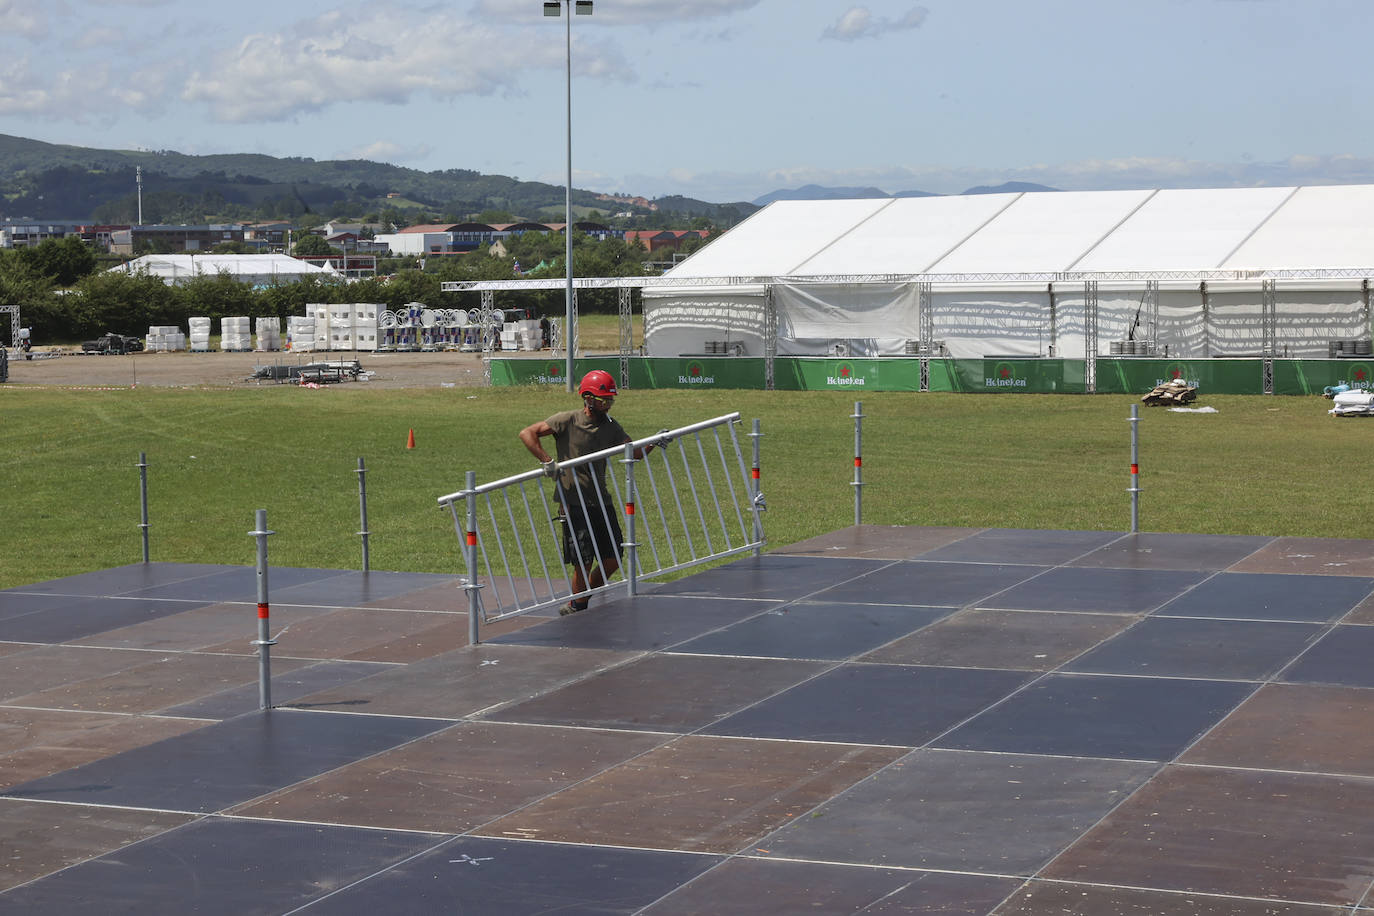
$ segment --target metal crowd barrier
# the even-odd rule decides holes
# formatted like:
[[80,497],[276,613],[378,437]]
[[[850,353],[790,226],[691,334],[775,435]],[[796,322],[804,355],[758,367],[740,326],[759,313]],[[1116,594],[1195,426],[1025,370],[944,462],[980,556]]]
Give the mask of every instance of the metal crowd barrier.
[[[471,642],[477,644],[479,622],[489,623],[620,587],[635,595],[638,582],[748,551],[760,554],[764,539],[760,513],[765,508],[758,477],[758,424],[755,420],[753,467],[747,469],[736,430],[740,414],[732,413],[558,464],[559,473],[595,463],[603,466],[613,506],[599,496],[575,490],[568,505],[559,484],[538,469],[479,485],[469,470],[464,488],[437,500],[450,509],[465,559]],[[591,569],[602,565],[601,551],[593,539],[591,557],[575,547],[571,564],[564,565],[562,522],[573,511],[607,523],[614,516],[621,524],[624,552],[618,580],[574,592],[572,571],[576,568],[585,584]],[[632,456],[645,445],[658,445],[665,437],[671,441],[638,460]]]

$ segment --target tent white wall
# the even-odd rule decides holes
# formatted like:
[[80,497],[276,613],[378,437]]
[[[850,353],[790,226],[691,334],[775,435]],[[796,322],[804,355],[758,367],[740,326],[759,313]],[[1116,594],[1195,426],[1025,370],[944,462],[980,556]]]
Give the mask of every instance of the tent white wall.
[[702,352],[709,341],[738,340],[755,356],[771,345],[781,355],[894,355],[910,351],[911,342],[939,341],[952,356],[1008,355],[1078,357],[1092,338],[1103,355],[1114,340],[1147,339],[1178,357],[1256,355],[1266,343],[1263,314],[1267,295],[1276,315],[1277,355],[1326,357],[1330,340],[1370,337],[1368,279],[1374,275],[1374,186],[1021,193],[950,197],[773,202],[643,290],[646,352],[653,357]]
[[166,254],[162,255],[145,255],[112,269],[128,273],[144,273],[161,278],[170,286],[200,276],[214,276],[224,273],[241,282],[258,285],[297,281],[306,277],[337,277],[339,273],[331,268],[314,265],[283,254],[231,255],[218,255]]

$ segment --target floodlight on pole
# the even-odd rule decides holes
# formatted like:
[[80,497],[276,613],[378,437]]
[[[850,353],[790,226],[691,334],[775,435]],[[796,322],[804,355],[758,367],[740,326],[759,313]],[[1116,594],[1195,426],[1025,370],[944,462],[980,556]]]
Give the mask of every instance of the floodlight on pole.
[[571,7],[567,15],[565,25],[566,59],[566,101],[567,123],[565,212],[565,263],[566,285],[564,343],[566,347],[566,378],[567,390],[571,392],[577,388],[574,376],[574,356],[577,342],[576,336],[574,300],[574,279],[572,257],[572,238],[573,224],[571,199],[572,181],[571,26],[572,15],[591,15],[593,11],[593,0],[543,0],[543,14],[548,17],[560,16],[565,3]]

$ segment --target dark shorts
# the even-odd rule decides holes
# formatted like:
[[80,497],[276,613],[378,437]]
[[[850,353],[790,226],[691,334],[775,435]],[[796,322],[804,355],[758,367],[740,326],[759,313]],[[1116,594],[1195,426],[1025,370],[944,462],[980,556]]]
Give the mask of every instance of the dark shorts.
[[604,517],[599,505],[589,501],[585,515],[581,505],[571,504],[567,508],[563,524],[563,558],[565,563],[589,569],[601,559],[613,556],[619,559],[622,553],[623,538],[617,515],[608,504]]

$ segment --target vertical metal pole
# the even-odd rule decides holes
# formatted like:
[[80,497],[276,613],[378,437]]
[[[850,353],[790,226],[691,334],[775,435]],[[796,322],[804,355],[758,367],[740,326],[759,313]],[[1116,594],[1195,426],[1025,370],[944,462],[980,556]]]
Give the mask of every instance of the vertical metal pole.
[[147,476],[147,467],[146,452],[140,452],[138,468],[140,469],[141,525],[140,523],[142,543],[142,557],[145,564],[150,562],[149,539],[149,522]]
[[362,541],[362,568],[365,573],[370,571],[369,537],[366,488],[365,477],[366,471],[363,457],[359,457],[357,469],[360,505],[361,530],[358,532]]
[[628,595],[633,596],[637,594],[637,574],[638,568],[636,534],[636,497],[634,471],[635,460],[633,446],[627,442],[624,448],[624,463],[626,468],[625,511],[626,526],[624,547],[626,551],[625,575]]
[[863,417],[861,402],[856,400],[853,416],[855,432],[854,445],[854,480],[852,484],[854,491],[854,524],[857,526],[862,524],[862,430],[861,426]]
[[466,497],[466,534],[464,548],[464,553],[467,570],[467,583],[465,587],[468,594],[469,612],[469,645],[477,645],[479,641],[480,604],[479,595],[477,551],[477,532],[476,471],[467,471],[465,479]]
[[1139,406],[1132,404],[1130,421],[1131,427],[1131,460],[1130,467],[1131,521],[1130,532],[1134,534],[1139,532],[1139,440],[1138,436]]
[[749,435],[752,440],[751,495],[751,506],[753,514],[754,536],[755,547],[752,554],[756,557],[761,556],[763,536],[761,520],[759,515],[762,506],[760,453],[760,441],[763,435],[760,430],[760,420],[756,417],[752,423],[752,431]]
[[571,23],[574,13],[574,0],[565,0],[566,33],[566,113],[567,117],[566,160],[567,179],[565,193],[565,262],[566,290],[565,313],[567,350],[566,355],[566,388],[570,393],[576,390],[577,382],[574,378],[576,335],[572,236],[573,228],[571,189],[573,179],[572,160],[572,137],[573,125],[572,116]]
[[251,643],[259,648],[259,683],[260,709],[271,709],[270,666],[270,646],[276,643],[270,636],[270,612],[268,596],[268,564],[267,537],[274,533],[266,528],[266,509],[257,509],[256,514],[256,530],[249,532],[257,541],[257,566],[256,571],[257,585],[258,638]]

